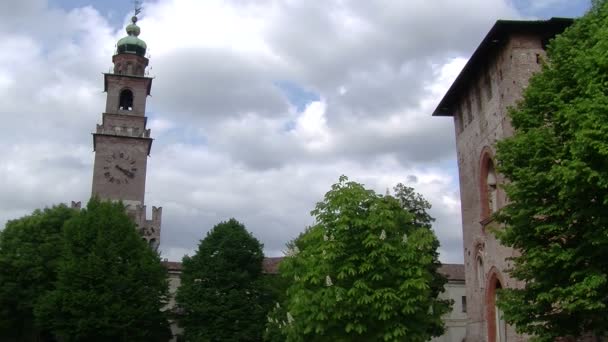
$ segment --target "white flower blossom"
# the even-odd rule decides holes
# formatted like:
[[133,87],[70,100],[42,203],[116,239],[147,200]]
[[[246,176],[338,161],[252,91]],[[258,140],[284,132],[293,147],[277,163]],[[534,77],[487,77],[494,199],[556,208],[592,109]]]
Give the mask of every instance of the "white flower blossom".
[[200,283],[202,280],[199,278],[195,278],[197,279],[194,279],[195,284],[196,283]]
[[295,275],[294,278],[295,281],[299,281],[300,279],[301,278],[297,275]]
[[324,241],[328,241],[329,239],[327,235],[325,233],[324,237]]
[[292,315],[288,312],[287,311],[286,317],[287,315],[287,320],[288,324],[292,324],[295,321]]
[[330,287],[331,285],[332,287],[333,283],[330,276],[328,275],[327,275],[325,280],[326,286]]
[[280,304],[278,301],[276,304],[276,308],[280,308]]
[[330,235],[330,241],[334,241],[334,236],[332,235]]
[[385,230],[382,230],[382,231],[379,237],[381,241],[382,240],[385,240],[386,238],[386,234]]
[[402,243],[407,243],[408,239],[408,237],[406,233],[403,234]]
[[289,249],[286,253],[287,256],[296,256],[300,251],[298,247],[297,246],[293,246],[295,247]]

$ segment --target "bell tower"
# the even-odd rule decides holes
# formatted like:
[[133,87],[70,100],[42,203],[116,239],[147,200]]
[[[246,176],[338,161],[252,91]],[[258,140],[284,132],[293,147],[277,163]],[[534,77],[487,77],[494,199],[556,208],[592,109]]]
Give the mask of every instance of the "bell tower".
[[147,159],[150,153],[153,140],[150,136],[150,129],[146,128],[147,117],[145,115],[146,100],[151,90],[152,78],[146,76],[145,70],[149,62],[145,55],[147,47],[145,42],[139,38],[140,29],[137,25],[138,16],[133,16],[130,24],[126,28],[127,36],[118,41],[116,52],[112,58],[113,68],[110,73],[104,73],[104,90],[107,94],[106,107],[102,115],[102,122],[93,134],[93,145],[95,154],[92,187],[92,195],[105,200],[121,200],[126,206],[129,214],[134,220],[142,236],[153,249],[157,249],[160,241],[160,235],[162,208],[153,207],[151,220],[146,219],[145,190]]

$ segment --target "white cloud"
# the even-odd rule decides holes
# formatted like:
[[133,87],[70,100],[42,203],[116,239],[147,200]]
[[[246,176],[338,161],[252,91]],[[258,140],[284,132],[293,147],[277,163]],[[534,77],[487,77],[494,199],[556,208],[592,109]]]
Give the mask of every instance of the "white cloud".
[[[174,261],[195,248],[197,243],[214,224],[234,216],[264,242],[267,255],[279,255],[285,244],[312,222],[309,212],[342,173],[382,193],[397,183],[408,181],[434,204],[432,214],[437,217],[435,229],[442,242],[441,260],[454,262],[462,259],[459,199],[455,171],[444,166],[454,161],[453,125],[449,120],[429,117],[432,110],[494,19],[519,15],[506,0],[377,1],[231,0],[161,0],[145,4],[145,15],[138,23],[149,47],[151,72],[155,77],[149,102],[149,126],[155,139],[149,160],[146,200],[148,206],[163,206],[162,254]],[[101,74],[109,69],[115,42],[124,35],[124,28],[115,28],[91,6],[67,11],[48,8],[43,0],[28,0],[5,12],[0,4],[0,114],[5,122],[0,127],[0,223],[49,204],[86,199],[90,193],[93,159],[91,134],[106,105]],[[299,112],[276,84],[286,80],[319,96]]]

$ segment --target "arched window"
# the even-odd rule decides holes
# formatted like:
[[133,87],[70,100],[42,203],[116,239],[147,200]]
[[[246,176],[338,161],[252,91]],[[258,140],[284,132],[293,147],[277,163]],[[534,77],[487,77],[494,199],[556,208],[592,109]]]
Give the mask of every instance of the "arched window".
[[486,190],[488,193],[488,206],[491,214],[492,213],[496,212],[498,208],[497,205],[497,179],[493,163],[491,159],[489,159],[488,164],[488,169],[486,179],[487,188]]
[[498,211],[498,181],[496,172],[489,148],[486,147],[482,153],[480,165],[480,189],[481,219],[485,220],[491,217],[492,214]]
[[120,95],[119,104],[119,108],[120,110],[124,110],[131,111],[133,108],[133,95],[132,91],[128,89],[125,89],[121,91]]

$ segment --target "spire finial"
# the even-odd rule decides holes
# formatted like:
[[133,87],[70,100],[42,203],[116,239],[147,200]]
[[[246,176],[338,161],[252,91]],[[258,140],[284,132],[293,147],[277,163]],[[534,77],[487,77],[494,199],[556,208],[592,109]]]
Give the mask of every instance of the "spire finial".
[[134,10],[134,14],[132,18],[131,19],[134,25],[136,23],[138,19],[137,16],[141,13],[142,9],[142,1],[140,0],[133,0]]
[[134,7],[134,14],[131,19],[132,24],[129,24],[126,29],[128,35],[137,37],[139,35],[140,31],[139,27],[136,24],[138,20],[137,14],[138,15],[141,13],[142,9],[142,1],[140,0],[132,0]]

